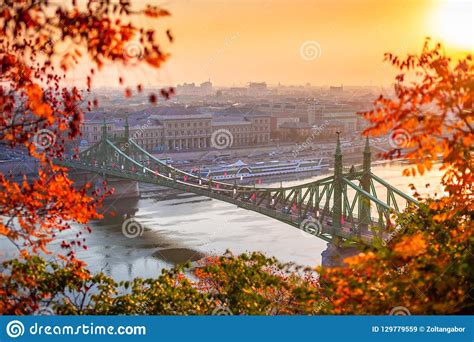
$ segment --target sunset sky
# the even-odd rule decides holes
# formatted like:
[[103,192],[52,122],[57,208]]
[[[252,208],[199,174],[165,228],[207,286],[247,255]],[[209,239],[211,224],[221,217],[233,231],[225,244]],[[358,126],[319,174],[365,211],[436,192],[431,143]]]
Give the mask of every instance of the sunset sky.
[[[172,45],[165,44],[165,49],[172,54],[171,58],[161,70],[151,75],[146,67],[132,71],[133,77],[143,79],[145,85],[177,84],[184,82],[202,82],[209,79],[216,85],[239,86],[251,81],[265,81],[270,84],[304,84],[308,82],[314,85],[388,85],[393,79],[394,71],[389,65],[382,63],[383,53],[389,51],[402,54],[419,51],[426,36],[430,36],[445,43],[448,53],[461,53],[473,50],[473,4],[467,0],[440,1],[436,0],[224,0],[172,0],[154,3],[172,11],[172,18],[160,20],[155,29],[162,33],[170,27],[176,40]],[[306,42],[317,42],[317,58],[302,58],[301,47]],[[131,75],[130,71],[121,71],[126,75]]]

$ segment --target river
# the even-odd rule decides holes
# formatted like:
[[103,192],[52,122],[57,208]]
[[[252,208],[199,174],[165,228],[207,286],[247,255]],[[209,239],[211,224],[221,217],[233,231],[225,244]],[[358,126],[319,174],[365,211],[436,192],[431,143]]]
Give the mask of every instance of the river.
[[[153,186],[144,184],[140,186],[143,193],[140,199],[132,200],[121,200],[112,204],[106,203],[106,208],[115,212],[115,216],[107,215],[103,220],[91,222],[92,233],[86,235],[88,250],[78,250],[78,257],[86,262],[93,272],[101,270],[119,280],[126,280],[136,277],[154,277],[160,273],[162,269],[187,260],[196,260],[205,255],[219,255],[228,250],[235,254],[259,250],[269,256],[274,256],[282,262],[292,262],[305,266],[315,266],[321,264],[321,252],[327,248],[326,242],[290,226],[260,214],[242,209],[230,204],[191,194],[179,193],[162,200]],[[398,162],[373,166],[374,173],[400,190],[410,194],[409,183],[414,183],[421,194],[429,195],[439,190],[440,170],[434,170],[422,177],[409,178],[401,176],[402,169],[408,167]],[[142,237],[130,238],[125,237],[122,232],[123,212],[135,212],[135,219],[145,228]],[[4,239],[0,239],[0,261],[15,256],[16,252],[10,243]],[[60,234],[61,239],[71,239],[81,227],[75,226],[70,230]],[[306,182],[326,176],[322,175],[303,180],[283,182],[284,186]],[[60,241],[56,241],[50,248],[58,250]],[[263,186],[279,186],[280,182]],[[429,188],[425,188],[426,183],[432,184]]]

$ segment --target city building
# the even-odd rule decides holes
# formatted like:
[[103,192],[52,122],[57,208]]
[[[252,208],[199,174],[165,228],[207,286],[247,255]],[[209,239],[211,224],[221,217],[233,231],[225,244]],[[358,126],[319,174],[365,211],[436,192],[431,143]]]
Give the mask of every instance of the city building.
[[279,135],[283,141],[295,141],[297,142],[305,139],[311,135],[311,131],[312,127],[310,124],[302,122],[285,122],[280,125],[279,130]]
[[176,92],[178,96],[208,96],[213,94],[213,86],[209,79],[208,81],[202,83],[198,86],[197,87],[195,83],[185,83],[181,84],[176,87]]
[[211,95],[213,92],[213,86],[209,79],[208,81],[201,83],[200,86],[201,94],[204,95]]
[[252,123],[248,120],[244,118],[224,117],[220,117],[212,122],[213,133],[220,130],[225,130],[231,133],[232,140],[232,147],[249,146],[252,142]]
[[342,85],[340,86],[330,86],[329,90],[330,94],[339,94],[343,93],[343,87]]
[[[84,121],[81,128],[81,145],[85,145],[85,146],[94,144],[101,140],[103,123],[103,120],[92,120]],[[107,131],[111,136],[115,130],[115,122],[107,122]]]
[[[232,136],[232,146],[237,147],[266,144],[270,143],[270,121],[271,117],[267,114],[251,108],[241,107],[211,107],[172,106],[168,107],[152,107],[136,113],[129,117],[111,120],[107,120],[107,128],[108,134],[112,139],[125,136],[125,125],[129,125],[129,136],[145,149],[152,152],[170,151],[203,150],[215,147],[211,141],[212,134],[218,130],[227,130]],[[83,123],[83,135],[81,141],[81,147],[87,147],[101,140],[103,120],[90,120]]]
[[239,137],[241,138],[242,146],[249,145],[260,145],[268,144],[270,141],[270,133],[271,115],[263,112],[253,107],[245,106],[232,106],[225,109],[217,111],[213,113],[213,121],[219,124],[219,127],[224,127],[226,121],[230,123],[226,129],[232,132],[232,130],[239,132]]
[[206,149],[211,147],[210,139],[212,132],[212,128],[211,124],[212,120],[212,116],[208,114],[193,113],[195,114],[167,115],[154,115],[150,116],[151,120],[156,122],[163,127],[163,141],[166,150],[174,151],[193,150]]
[[264,82],[250,82],[248,88],[248,95],[253,96],[259,96],[266,95],[268,92],[267,84]]

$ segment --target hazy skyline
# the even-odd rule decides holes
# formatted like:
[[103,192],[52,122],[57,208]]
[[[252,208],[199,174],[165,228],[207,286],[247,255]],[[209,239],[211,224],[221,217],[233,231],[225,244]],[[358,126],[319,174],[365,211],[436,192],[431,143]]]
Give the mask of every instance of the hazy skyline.
[[[442,41],[451,52],[463,52],[473,49],[472,34],[472,2],[460,0],[445,1],[429,0],[344,0],[340,1],[318,0],[313,1],[293,0],[247,0],[241,1],[185,0],[181,1],[153,2],[171,11],[172,17],[161,20],[154,28],[161,34],[170,27],[175,39],[174,44],[168,44],[163,36],[164,49],[172,55],[159,71],[152,71],[142,66],[132,70],[117,69],[132,85],[139,80],[145,85],[175,85],[185,82],[202,82],[209,79],[217,86],[239,86],[251,81],[264,81],[270,84],[304,84],[308,82],[314,85],[387,85],[393,82],[395,70],[386,63],[382,63],[384,53],[388,51],[404,55],[408,52],[419,52],[426,36],[430,36],[436,41]],[[96,85],[114,84],[116,79],[113,71],[95,79]],[[304,43],[313,47],[317,54],[316,58],[302,58],[301,49]],[[76,71],[75,79],[81,71]]]

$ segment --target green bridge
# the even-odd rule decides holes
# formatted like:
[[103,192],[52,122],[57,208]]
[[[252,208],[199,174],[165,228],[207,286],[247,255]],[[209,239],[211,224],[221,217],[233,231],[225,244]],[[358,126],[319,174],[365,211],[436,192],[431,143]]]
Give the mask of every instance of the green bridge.
[[[113,177],[163,186],[212,198],[234,204],[239,207],[257,212],[303,230],[322,239],[339,245],[343,241],[351,243],[371,245],[375,238],[382,239],[393,230],[393,218],[400,210],[401,203],[418,203],[414,199],[389,184],[371,172],[371,155],[368,138],[363,153],[363,166],[343,167],[340,143],[338,134],[335,156],[334,175],[300,185],[285,187],[267,187],[247,186],[217,181],[182,171],[166,164],[143,149],[129,135],[128,121],[126,124],[124,137],[112,140],[107,135],[107,129],[104,121],[101,141],[74,156],[55,161],[57,164],[72,169],[87,171],[100,174],[104,177]],[[386,195],[383,200],[377,196],[376,185],[385,189]]]

